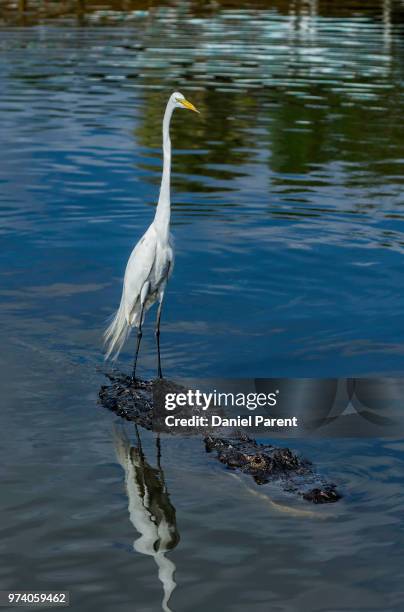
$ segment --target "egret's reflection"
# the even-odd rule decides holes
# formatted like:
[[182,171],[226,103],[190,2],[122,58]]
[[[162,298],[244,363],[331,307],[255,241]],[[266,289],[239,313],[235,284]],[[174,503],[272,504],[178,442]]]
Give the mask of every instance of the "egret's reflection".
[[137,445],[132,447],[123,426],[114,428],[114,441],[117,458],[125,472],[125,482],[128,499],[129,518],[136,530],[140,533],[140,537],[134,542],[134,549],[143,554],[152,556],[158,567],[158,576],[163,586],[164,594],[161,608],[166,612],[171,612],[168,602],[176,584],[174,580],[175,564],[165,556],[166,552],[174,548],[179,543],[179,535],[176,524],[176,516],[175,509],[170,501],[161,464],[160,439],[156,439],[157,459],[157,468],[153,468],[147,463],[142,448],[139,435],[136,428]]

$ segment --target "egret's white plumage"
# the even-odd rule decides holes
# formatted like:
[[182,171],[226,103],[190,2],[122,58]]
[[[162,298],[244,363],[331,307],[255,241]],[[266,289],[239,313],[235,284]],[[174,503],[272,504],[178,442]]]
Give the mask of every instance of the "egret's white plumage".
[[171,146],[169,128],[173,111],[177,108],[184,108],[198,112],[192,104],[179,92],[175,92],[170,96],[166,108],[163,121],[163,150],[164,158],[162,179],[159,198],[154,220],[134,248],[129,258],[126,268],[120,305],[111,323],[105,332],[104,336],[106,345],[106,359],[113,355],[114,360],[118,356],[133,326],[139,329],[134,370],[141,337],[141,329],[146,311],[158,300],[159,304],[156,329],[159,359],[159,375],[161,375],[159,343],[158,339],[161,307],[167,282],[173,270],[174,257],[170,232],[170,214],[171,210],[170,193],[171,158]]

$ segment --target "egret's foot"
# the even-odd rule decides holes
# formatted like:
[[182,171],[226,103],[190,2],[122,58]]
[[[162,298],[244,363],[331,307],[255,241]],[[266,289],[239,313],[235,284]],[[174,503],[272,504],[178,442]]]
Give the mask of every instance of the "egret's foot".
[[130,382],[130,386],[134,389],[145,389],[151,391],[152,387],[152,380],[148,380],[142,379],[132,375],[133,376],[129,377]]

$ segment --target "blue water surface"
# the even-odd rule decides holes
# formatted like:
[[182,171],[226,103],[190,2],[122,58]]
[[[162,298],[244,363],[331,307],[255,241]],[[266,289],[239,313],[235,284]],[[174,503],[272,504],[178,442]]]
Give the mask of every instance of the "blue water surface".
[[[102,362],[100,338],[107,318],[119,303],[122,276],[129,252],[153,217],[161,173],[161,120],[166,100],[174,88],[182,91],[201,109],[201,116],[178,112],[173,121],[172,225],[178,259],[166,300],[162,342],[166,373],[185,375],[262,376],[336,376],[403,373],[403,159],[402,28],[368,16],[335,19],[310,13],[297,18],[268,11],[223,11],[208,19],[176,14],[176,9],[160,8],[151,19],[141,15],[126,25],[98,27],[94,13],[87,28],[44,26],[3,29],[1,41],[1,123],[4,157],[1,167],[2,288],[4,313],[13,318],[12,327],[34,334],[44,324],[42,342],[55,343],[75,361],[79,355],[96,363]],[[154,370],[154,349],[150,316],[141,365],[146,376]],[[128,365],[134,339],[122,357],[122,368]]]

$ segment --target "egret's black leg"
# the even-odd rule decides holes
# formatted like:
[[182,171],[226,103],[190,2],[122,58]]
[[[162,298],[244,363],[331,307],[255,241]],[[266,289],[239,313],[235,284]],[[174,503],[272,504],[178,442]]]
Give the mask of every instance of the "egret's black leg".
[[162,297],[159,303],[157,314],[156,325],[155,333],[157,346],[158,360],[158,376],[160,379],[163,378],[162,373],[161,363],[160,346],[160,323],[162,307],[163,298]]
[[133,375],[132,377],[134,382],[136,379],[136,368],[140,344],[142,337],[142,326],[143,318],[144,304],[143,304],[141,309],[139,326],[138,329],[136,347],[133,369]]

